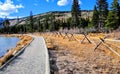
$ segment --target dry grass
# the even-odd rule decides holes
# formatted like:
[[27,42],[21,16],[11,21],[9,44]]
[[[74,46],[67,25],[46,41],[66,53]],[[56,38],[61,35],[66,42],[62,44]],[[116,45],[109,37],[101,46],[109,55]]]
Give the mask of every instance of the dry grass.
[[9,37],[13,36],[11,37],[18,37],[20,40],[17,44],[15,48],[11,48],[4,56],[0,58],[0,66],[1,66],[8,60],[12,57],[25,46],[31,42],[33,38],[29,36],[25,35],[17,35],[13,34],[15,35],[4,35],[8,37]]
[[[111,50],[104,45],[103,44],[103,43],[99,46],[95,52],[93,50],[100,41],[99,37],[100,38],[104,38],[106,35],[106,34],[98,33],[90,34],[86,36],[92,41],[92,44],[88,43],[88,42],[86,39],[81,45],[81,42],[84,37],[84,35],[80,34],[74,34],[74,36],[75,40],[71,41],[66,37],[64,40],[63,37],[66,34],[62,34],[63,36],[58,35],[51,33],[39,34],[41,33],[36,33],[35,35],[41,36],[45,36],[44,37],[46,41],[46,45],[47,43],[48,48],[53,49],[51,54],[49,55],[53,56],[57,55],[56,56],[57,60],[56,63],[57,67],[58,65],[59,70],[58,74],[68,74],[70,69],[70,72],[73,72],[73,74],[118,74],[120,73],[120,57],[118,57],[115,53],[111,52]],[[120,46],[120,42],[116,42],[111,40],[116,39],[115,35],[114,37],[112,32],[111,34],[107,34],[108,37],[106,41],[105,39],[105,43],[114,50],[120,54],[120,48],[117,48]],[[71,36],[69,33],[69,37]],[[53,57],[53,58],[54,59],[56,57]],[[118,37],[119,38],[120,34]],[[82,73],[81,72],[82,70]],[[75,72],[77,73],[74,73]]]
[[[86,39],[81,45],[81,42],[84,37],[84,35],[80,34],[74,34],[74,37],[76,40],[71,41],[66,37],[64,40],[62,36],[51,33],[39,34],[41,33],[39,33],[34,34],[40,36],[44,36],[46,43],[48,47],[49,48],[54,50],[49,50],[55,52],[55,54],[50,54],[51,56],[55,56],[56,54],[57,62],[58,63],[56,63],[59,69],[59,73],[57,74],[68,74],[69,72],[68,70],[70,69],[71,72],[77,72],[74,74],[119,74],[120,72],[120,57],[119,57],[115,54],[108,48],[104,45],[103,44],[103,43],[99,46],[95,52],[93,50],[100,41],[99,37],[100,38],[105,38],[103,37],[107,35],[106,34],[100,33],[96,33],[87,35],[87,36],[92,42],[92,44],[90,44]],[[112,33],[111,34],[107,34],[108,38],[110,40],[106,40],[105,39],[105,43],[110,47],[120,54],[120,48],[117,48],[120,46],[120,42],[110,41],[108,41],[111,40],[116,39],[115,36],[114,37]],[[70,38],[70,36],[72,35],[68,34]],[[81,71],[82,71],[82,73],[78,73]],[[63,36],[66,34],[62,34]],[[83,68],[85,69],[82,69]]]
[[[107,35],[102,33],[89,34],[88,36],[92,42],[95,42],[91,44],[87,42],[89,41],[85,40],[83,44],[80,43],[81,41],[84,37],[84,35],[78,34],[74,34],[74,38],[77,40],[69,41],[70,40],[66,37],[64,40],[62,36],[56,35],[52,33],[45,33],[47,34],[42,34],[46,40],[46,41],[48,48],[54,49],[54,48],[56,49],[57,47],[58,51],[60,47],[61,47],[70,51],[71,51],[73,56],[88,58],[92,56],[96,56],[97,54],[95,53],[99,53],[99,54],[103,53],[107,56],[109,56],[113,58],[112,60],[115,60],[120,61],[119,59],[120,57],[119,57],[108,49],[107,47],[102,44],[100,45],[96,51],[97,52],[94,52],[95,44],[98,44],[100,42],[99,38],[102,38]],[[120,46],[120,42],[106,41],[109,46],[119,53],[120,55],[120,48],[115,47],[115,46],[119,46]],[[111,39],[115,39],[114,38],[110,36],[113,34],[109,34],[109,38]],[[110,43],[114,45],[116,45],[114,46],[108,44],[108,43]],[[37,33],[36,33],[36,35],[42,35]],[[68,34],[69,37],[72,35]],[[63,35],[64,37],[64,34]]]

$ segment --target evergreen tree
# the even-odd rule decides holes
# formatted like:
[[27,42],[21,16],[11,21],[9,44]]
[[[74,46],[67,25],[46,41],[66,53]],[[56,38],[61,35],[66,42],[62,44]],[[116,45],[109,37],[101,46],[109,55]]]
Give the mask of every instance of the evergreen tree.
[[100,30],[104,28],[105,26],[105,20],[107,19],[108,13],[108,5],[107,0],[97,0],[97,9],[99,13],[98,16],[99,14],[99,28]]
[[42,30],[41,25],[41,23],[39,19],[38,22],[38,31],[40,32]]
[[[119,3],[119,8],[118,12],[119,20],[120,21],[120,5]],[[119,27],[120,25],[120,24],[119,22]]]
[[73,22],[71,17],[67,19],[67,27],[68,29],[73,28],[72,22]]
[[50,28],[49,26],[50,31],[54,31],[55,29],[55,15],[54,14],[50,14]]
[[20,24],[19,23],[19,17],[17,17],[16,25]]
[[34,27],[33,24],[34,26],[33,19],[33,14],[31,10],[30,15],[30,28],[33,33]]
[[78,27],[76,26],[79,25],[79,16],[81,16],[80,6],[79,5],[78,0],[73,0],[73,3],[71,12],[73,20],[74,27]]
[[86,18],[82,18],[79,20],[81,21],[79,26],[78,24],[78,28],[86,28],[88,25],[90,21],[89,18],[84,19]]
[[8,20],[6,16],[5,21],[3,21],[4,31],[5,32],[9,33],[9,24],[10,26],[9,18]]
[[96,6],[94,6],[94,8],[92,20],[92,24],[94,27],[94,28],[98,30],[98,22],[99,18],[98,11]]
[[8,19],[7,18],[6,16],[5,21],[3,21],[3,26],[5,27],[9,27],[10,23]]
[[114,29],[118,28],[119,24],[120,26],[119,21],[119,14],[120,16],[119,11],[119,5],[118,0],[114,0],[112,3],[111,10],[109,12],[106,22],[107,23],[106,26],[107,29]]
[[48,20],[49,22],[49,17],[50,16],[46,15],[44,21],[45,29],[48,30],[49,29],[49,25]]

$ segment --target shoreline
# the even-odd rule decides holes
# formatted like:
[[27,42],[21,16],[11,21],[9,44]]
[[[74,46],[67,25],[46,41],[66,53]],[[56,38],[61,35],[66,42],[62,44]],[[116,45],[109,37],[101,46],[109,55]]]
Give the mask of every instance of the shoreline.
[[9,37],[14,37],[19,38],[19,40],[16,45],[16,47],[9,49],[8,48],[8,52],[5,53],[0,59],[0,67],[1,67],[13,57],[20,51],[25,47],[31,43],[33,39],[34,38],[25,34],[24,35],[22,34],[6,34],[4,35],[5,34],[1,35],[0,36]]

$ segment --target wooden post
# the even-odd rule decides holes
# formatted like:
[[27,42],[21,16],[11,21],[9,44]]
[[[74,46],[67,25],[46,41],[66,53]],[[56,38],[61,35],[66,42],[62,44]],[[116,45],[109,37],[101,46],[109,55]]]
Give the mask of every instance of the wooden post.
[[76,40],[73,34],[71,34],[71,38],[70,36],[69,41],[74,40]]
[[56,38],[57,35],[57,32],[54,32]]
[[85,38],[86,37],[84,37],[81,42],[81,44],[84,42]]
[[60,32],[58,32],[58,37],[63,37],[62,33]]
[[65,39],[67,37],[69,39],[68,33],[65,33],[65,36],[62,38]]
[[83,40],[80,42],[83,43],[86,38],[87,40],[91,45],[92,42],[90,40],[87,36],[88,35],[83,34],[84,36]]
[[63,37],[62,33],[61,32],[59,33],[61,37]]
[[103,43],[101,42],[105,42],[104,38],[105,39],[108,37],[106,36],[102,39],[101,37],[100,40],[101,40],[96,46],[94,49],[94,51]]

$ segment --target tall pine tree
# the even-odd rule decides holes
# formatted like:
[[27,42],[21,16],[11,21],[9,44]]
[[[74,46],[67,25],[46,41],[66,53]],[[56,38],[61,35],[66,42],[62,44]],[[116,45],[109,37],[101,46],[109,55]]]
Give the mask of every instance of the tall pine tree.
[[9,33],[9,29],[10,23],[8,18],[6,16],[5,19],[3,22],[3,24],[5,32]]
[[3,25],[5,27],[9,27],[10,23],[8,18],[5,18],[5,22],[4,20]]
[[99,13],[98,16],[99,14],[99,28],[98,26],[99,30],[100,30],[104,28],[105,26],[105,20],[107,19],[108,13],[108,5],[107,0],[97,0],[97,9]]
[[92,20],[92,24],[94,27],[94,28],[98,30],[98,22],[99,18],[97,17],[99,17],[97,7],[95,5],[94,8]]
[[73,20],[74,27],[77,27],[79,24],[79,16],[81,16],[81,13],[79,4],[78,0],[73,0],[73,3],[71,11],[72,16]]
[[33,14],[31,10],[30,15],[30,28],[33,33],[34,28],[33,23],[34,25],[33,18]]
[[120,17],[119,10],[119,5],[118,0],[113,0],[111,7],[111,11],[110,9],[106,22],[108,23],[106,25],[107,29],[117,29],[118,28],[120,24],[119,23],[119,15]]
[[[118,12],[119,20],[120,21],[120,5],[119,3],[119,8]],[[120,24],[119,22],[119,27],[120,25]]]

